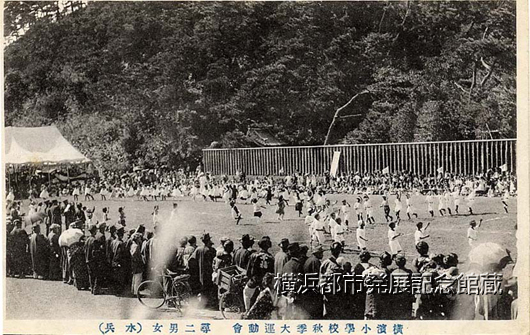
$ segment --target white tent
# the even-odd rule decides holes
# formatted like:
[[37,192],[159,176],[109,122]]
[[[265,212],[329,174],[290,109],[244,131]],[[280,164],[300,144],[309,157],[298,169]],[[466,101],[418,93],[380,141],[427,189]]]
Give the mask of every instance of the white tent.
[[67,141],[55,126],[48,126],[46,127],[5,127],[5,164],[18,165],[44,165],[67,164],[78,164],[92,162],[82,154]]

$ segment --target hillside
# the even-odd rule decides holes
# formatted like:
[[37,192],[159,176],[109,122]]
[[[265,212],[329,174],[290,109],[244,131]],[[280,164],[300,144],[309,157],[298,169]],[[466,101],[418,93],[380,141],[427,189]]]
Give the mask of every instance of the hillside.
[[330,143],[396,142],[485,138],[512,138],[516,136],[516,45],[514,1],[466,2],[150,2],[94,2],[55,22],[40,21],[5,49],[5,126],[35,126],[53,123],[85,154],[107,169],[126,169],[137,163],[149,167],[162,164],[181,166],[196,163],[200,158],[200,150],[215,141],[226,147],[242,145],[244,136],[249,126],[267,129],[283,142],[293,145],[322,144],[335,111],[358,93],[367,91],[341,112],[341,116],[356,115],[338,120],[330,136]]

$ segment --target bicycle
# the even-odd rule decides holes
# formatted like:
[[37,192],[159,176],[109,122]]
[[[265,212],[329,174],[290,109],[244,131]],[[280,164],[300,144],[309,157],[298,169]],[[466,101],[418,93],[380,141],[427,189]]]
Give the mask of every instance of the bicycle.
[[192,292],[191,288],[188,282],[190,275],[176,273],[166,270],[166,274],[157,276],[152,280],[146,280],[139,285],[137,293],[137,297],[140,303],[146,307],[152,309],[160,309],[165,303],[168,308],[173,308],[182,313],[182,307],[189,305]]
[[218,272],[217,280],[216,284],[218,285],[219,309],[224,319],[238,319],[245,310],[243,299],[243,290],[248,280],[244,270],[234,265],[226,268],[220,269]]

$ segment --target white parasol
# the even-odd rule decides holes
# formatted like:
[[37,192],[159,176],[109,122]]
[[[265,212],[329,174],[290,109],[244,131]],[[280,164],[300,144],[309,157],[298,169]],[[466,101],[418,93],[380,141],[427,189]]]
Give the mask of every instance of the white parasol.
[[61,247],[64,246],[70,247],[73,243],[79,242],[79,241],[84,234],[82,230],[75,228],[69,228],[62,233],[59,238],[59,244]]
[[[495,269],[499,264],[502,259],[510,256],[505,248],[504,248],[498,244],[490,242],[488,242],[479,245],[472,249],[469,254],[468,258],[470,265],[476,265],[471,267],[477,270],[486,271]],[[478,265],[478,269],[475,267]]]

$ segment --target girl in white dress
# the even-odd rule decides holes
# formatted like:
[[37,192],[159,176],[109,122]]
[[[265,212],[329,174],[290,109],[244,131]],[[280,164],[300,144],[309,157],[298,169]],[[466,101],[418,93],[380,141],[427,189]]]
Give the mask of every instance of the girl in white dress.
[[445,201],[445,207],[450,216],[452,215],[451,207],[452,201],[452,195],[450,191],[446,189],[444,193]]
[[393,256],[401,252],[402,248],[400,244],[398,238],[403,235],[402,234],[397,232],[397,228],[399,225],[400,220],[399,220],[389,223],[388,237],[390,250]]
[[363,206],[364,206],[364,210],[366,213],[366,218],[369,223],[375,224],[375,219],[373,216],[373,212],[371,200],[366,194],[365,196]]
[[342,201],[342,205],[340,209],[340,213],[342,214],[342,219],[346,227],[344,228],[348,229],[349,225],[350,217],[351,206],[345,199]]
[[251,201],[253,205],[253,216],[256,217],[256,221],[259,222],[262,216],[261,208],[265,209],[267,207],[262,206],[258,204],[258,199],[253,199]]
[[445,196],[444,198],[443,194],[439,194],[438,197],[438,210],[441,216],[444,216],[445,212]]
[[417,218],[418,216],[413,207],[411,203],[410,193],[409,195],[407,192],[406,197],[406,205],[407,207],[406,212],[409,220],[411,220],[411,214]]
[[103,200],[107,200],[107,196],[109,193],[106,187],[104,186],[103,185],[101,189],[100,190],[100,194],[102,202]]
[[508,190],[505,190],[505,191],[502,197],[502,202],[504,210],[507,215],[508,212],[508,202],[507,204],[510,195]]
[[140,196],[143,201],[148,201],[149,192],[147,188],[147,186],[142,186],[141,193],[140,191]]
[[358,247],[359,250],[366,250],[366,242],[368,241],[366,238],[366,234],[365,223],[363,219],[362,218],[358,220],[358,227],[356,231],[356,235]]
[[362,205],[362,200],[359,196],[357,199],[357,201],[354,205],[354,209],[356,213],[357,219],[358,220],[363,220]]
[[136,193],[133,187],[131,186],[129,186],[127,194],[127,196],[131,198],[134,197],[134,196]]
[[178,189],[176,185],[174,185],[173,188],[171,195],[172,198],[176,198],[182,195],[182,194],[179,189]]
[[198,185],[195,185],[197,186],[192,187],[190,194],[190,195],[193,199],[193,201],[196,201],[197,194],[198,196],[200,192],[200,189]]
[[431,191],[428,193],[425,200],[428,206],[428,211],[431,215],[431,217],[435,217],[434,216],[433,204],[434,202]]
[[398,191],[397,196],[397,198],[395,200],[395,208],[396,218],[399,219],[400,219],[400,212],[402,208],[401,197],[401,195]]
[[94,200],[94,198],[92,194],[92,189],[90,184],[88,182],[85,187],[85,193],[84,191],[85,199],[83,200],[87,201],[90,200]]
[[39,196],[39,198],[43,199],[45,200],[49,198],[49,194],[46,186],[43,186],[42,190]]
[[159,190],[158,186],[154,186],[150,188],[151,190],[151,196],[153,200],[157,201],[160,194],[160,190]]
[[248,191],[244,188],[241,188],[239,194],[239,199],[245,202],[246,203],[249,199],[250,196]]
[[458,214],[459,207],[461,199],[460,198],[460,191],[458,187],[457,187],[453,193],[453,198],[455,213]]
[[76,184],[74,187],[72,194],[75,202],[77,202],[79,198],[80,192],[81,192],[80,189],[79,185]]
[[467,199],[468,211],[470,215],[473,215],[473,208],[475,200],[475,190],[472,190],[468,196]]

